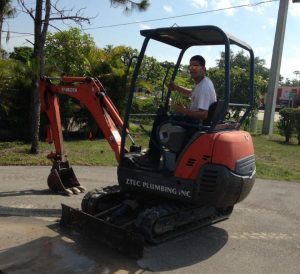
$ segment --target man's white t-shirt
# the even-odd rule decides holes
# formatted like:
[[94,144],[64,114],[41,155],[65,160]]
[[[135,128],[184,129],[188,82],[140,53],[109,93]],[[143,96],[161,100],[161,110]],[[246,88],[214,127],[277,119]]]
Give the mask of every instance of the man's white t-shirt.
[[208,77],[204,77],[192,90],[191,103],[190,109],[193,110],[197,110],[201,109],[204,110],[208,110],[211,104],[217,101],[216,97],[216,93],[212,82]]

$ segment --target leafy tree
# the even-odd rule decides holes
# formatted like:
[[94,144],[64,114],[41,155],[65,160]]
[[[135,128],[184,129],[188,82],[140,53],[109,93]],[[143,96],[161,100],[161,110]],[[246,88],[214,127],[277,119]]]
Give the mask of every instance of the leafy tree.
[[0,83],[1,81],[0,90],[0,134],[2,139],[9,139],[14,138],[21,139],[28,134],[29,122],[28,116],[29,110],[29,102],[30,80],[29,76],[31,68],[14,60],[10,59],[8,60],[0,60]]
[[45,45],[46,66],[47,74],[49,74],[49,71],[55,71],[62,75],[83,76],[91,71],[91,67],[90,63],[88,59],[92,52],[96,47],[93,39],[87,34],[82,33],[79,28],[71,28],[68,30],[55,33],[48,33]]
[[14,51],[9,54],[9,58],[17,60],[25,64],[31,61],[33,56],[33,48],[29,47],[14,47]]
[[25,0],[19,0],[19,2],[24,11],[33,19],[34,23],[34,41],[33,58],[35,66],[32,72],[31,79],[32,87],[30,108],[31,122],[31,153],[38,153],[39,136],[40,118],[40,107],[38,91],[38,85],[39,79],[44,73],[44,49],[48,28],[51,22],[57,21],[72,20],[77,23],[85,21],[89,22],[89,18],[82,16],[80,12],[73,14],[69,14],[70,11],[63,9],[58,8],[57,3],[53,4],[51,0],[36,0],[35,8],[29,7],[30,3],[25,3]]
[[[113,47],[112,45],[108,45],[103,49],[99,49],[97,52],[97,58],[89,58],[92,66],[92,76],[99,78],[103,85],[108,95],[115,105],[122,118],[126,105],[126,97],[128,93],[128,83],[130,83],[131,72],[134,66],[130,66],[137,60],[134,58],[138,55],[138,51],[129,47],[123,46],[119,46]],[[99,130],[95,123],[91,123],[92,119],[89,119],[89,123],[87,123],[89,130],[91,130],[94,136],[99,135]]]
[[7,59],[8,58],[8,54],[5,50],[1,49],[0,50],[0,59]]
[[[232,52],[230,53],[231,75],[231,85],[232,97],[233,101],[241,99],[238,94],[242,91],[246,92],[248,89],[248,84],[249,66],[249,57],[244,55],[244,51],[239,51],[236,55]],[[267,83],[269,75],[269,69],[265,67],[265,60],[256,57],[254,61],[255,65],[255,83],[256,99],[259,100],[259,97],[267,92]],[[217,62],[217,67],[210,69],[208,73],[214,81],[218,94],[222,94],[224,89],[224,71],[225,63],[225,53],[221,52],[221,57]]]
[[[44,48],[49,25],[53,22],[58,20],[63,21],[68,20],[72,20],[76,23],[80,24],[82,22],[89,22],[90,18],[83,16],[79,10],[74,14],[72,14],[73,10],[68,10],[58,7],[58,1],[55,2],[50,0],[36,0],[36,4],[35,9],[31,8],[28,3],[25,3],[25,0],[19,0],[20,5],[24,10],[34,21],[34,50],[33,57],[36,61],[36,69],[32,75],[31,111],[32,115],[32,124],[31,128],[32,136],[31,153],[38,153],[38,143],[40,119],[40,107],[38,93],[38,80],[40,76],[44,74]],[[117,4],[122,5],[125,9],[125,11],[136,8],[136,6],[140,10],[144,10],[149,6],[148,0],[143,0],[138,2],[127,0],[111,0],[111,4]]]
[[139,77],[138,86],[147,90],[150,92],[154,92],[156,90],[161,90],[162,88],[162,84],[167,68],[156,60],[155,58],[151,57],[145,56],[142,63]]
[[[14,17],[16,13],[16,9],[13,7],[12,6],[11,0],[1,0],[0,3],[0,52],[2,48],[2,45],[1,40],[3,29],[3,24],[6,19]],[[9,37],[9,32],[7,32],[6,40],[7,39],[8,41]],[[1,58],[2,54],[0,57]]]
[[[233,103],[242,103],[246,104],[249,103],[248,97],[249,83],[249,72],[250,66],[249,57],[244,55],[243,50],[235,54],[231,51],[230,58],[231,63],[230,102]],[[260,99],[267,90],[268,79],[269,71],[265,66],[265,61],[257,57],[255,59],[254,91],[254,96],[255,102],[254,109],[251,113],[248,119],[246,119],[245,128],[249,125],[251,117],[255,117],[257,113],[257,110],[260,104]],[[224,84],[224,73],[225,59],[224,61],[225,54],[222,52],[220,60],[217,60],[217,66],[208,70],[208,75],[212,80],[215,86],[218,98],[222,99],[224,92],[225,87]],[[242,110],[240,107],[231,107],[231,118],[238,119]]]
[[282,85],[287,86],[300,86],[300,80],[294,79],[290,80],[292,79],[287,78],[284,82],[281,83]]
[[[244,70],[248,73],[250,68],[249,65],[249,57],[244,54],[244,51],[240,51],[236,54],[230,51],[230,62],[231,68],[235,69],[236,68],[240,68]],[[269,69],[265,66],[266,64],[264,59],[260,59],[259,57],[255,57],[254,61],[255,69],[255,75],[266,81],[268,80],[269,76]],[[220,70],[225,68],[225,53],[223,52],[221,53],[221,57],[217,62],[217,66]],[[263,94],[267,92],[267,85],[265,85],[260,87],[260,92]]]
[[[46,58],[46,74],[55,76],[64,75],[90,76],[99,78],[103,84],[108,94],[120,112],[122,112],[125,106],[124,102],[126,94],[126,74],[128,70],[128,66],[131,58],[137,55],[137,50],[134,50],[129,47],[121,46],[114,47],[110,45],[101,50],[97,48],[93,40],[89,35],[83,33],[78,29],[72,28],[67,31],[60,32],[55,34],[49,33],[47,37],[45,50]],[[89,131],[93,129],[94,136],[97,132],[97,128],[89,112],[85,109],[81,108],[74,104],[74,100],[66,96],[60,96],[61,105],[62,123],[67,132],[71,121],[75,122],[77,127],[81,127],[82,131]]]

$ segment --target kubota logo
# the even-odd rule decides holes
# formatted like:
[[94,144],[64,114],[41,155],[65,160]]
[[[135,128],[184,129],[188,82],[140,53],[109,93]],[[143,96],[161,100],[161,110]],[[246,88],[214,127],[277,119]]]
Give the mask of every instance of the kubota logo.
[[63,93],[64,92],[71,93],[76,93],[77,92],[77,88],[67,87],[69,88],[62,88]]

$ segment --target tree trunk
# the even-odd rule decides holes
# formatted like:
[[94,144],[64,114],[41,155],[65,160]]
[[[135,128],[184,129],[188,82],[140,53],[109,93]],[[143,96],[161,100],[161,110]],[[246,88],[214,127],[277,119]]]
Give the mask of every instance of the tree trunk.
[[38,75],[34,75],[32,81],[31,100],[31,104],[30,108],[31,112],[31,147],[30,152],[34,154],[37,154],[39,150],[39,137],[40,117],[40,103],[38,91],[38,81],[39,77],[36,76]]
[[40,76],[44,74],[44,46],[49,22],[49,18],[51,9],[51,0],[46,0],[44,4],[45,4],[45,16],[42,20],[43,12],[43,0],[36,0],[36,9],[34,27],[35,32],[34,39],[34,48],[33,57],[35,61],[35,68],[33,69],[32,80],[31,103],[30,109],[31,111],[31,147],[30,152],[35,154],[39,152],[39,138],[40,116],[40,102],[38,90]]
[[3,23],[4,19],[3,21],[3,17],[4,16],[0,15],[0,59],[2,59],[2,33]]

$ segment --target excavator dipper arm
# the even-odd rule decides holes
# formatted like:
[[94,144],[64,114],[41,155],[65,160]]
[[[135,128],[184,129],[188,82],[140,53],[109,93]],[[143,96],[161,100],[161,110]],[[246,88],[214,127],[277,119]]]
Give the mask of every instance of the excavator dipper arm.
[[46,114],[48,119],[47,134],[48,143],[54,143],[55,148],[55,152],[51,152],[48,156],[53,162],[53,166],[50,174],[48,178],[48,184],[50,189],[57,192],[69,195],[73,193],[76,194],[80,192],[84,192],[66,158],[63,143],[62,127],[61,123],[58,94],[66,95],[77,100],[89,110],[115,154],[116,160],[120,162],[121,136],[118,130],[123,127],[123,122],[117,110],[111,100],[106,94],[104,89],[100,81],[96,79],[87,77],[63,77],[58,85],[53,83],[50,78],[44,77],[40,80],[39,88],[39,92],[41,104],[41,112]]

